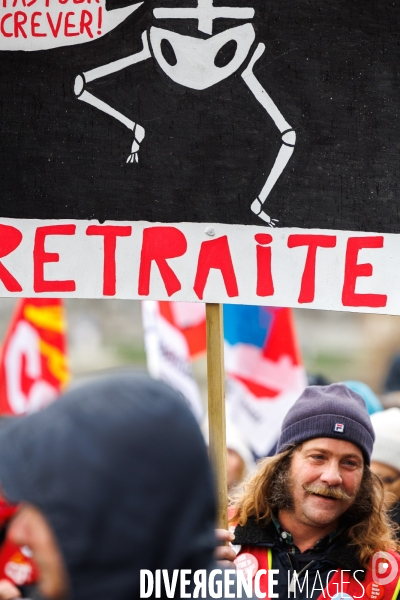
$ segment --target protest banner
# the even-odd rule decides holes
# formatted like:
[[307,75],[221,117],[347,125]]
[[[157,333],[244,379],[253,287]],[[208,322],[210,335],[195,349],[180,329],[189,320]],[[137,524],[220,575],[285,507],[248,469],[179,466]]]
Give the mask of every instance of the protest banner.
[[211,232],[201,224],[192,223],[160,224],[123,222],[104,225],[72,220],[50,221],[2,219],[0,226],[0,286],[4,296],[38,296],[98,298],[107,297],[203,302],[313,308],[394,314],[400,314],[400,237],[395,234],[360,234],[346,231],[314,230],[306,234],[300,229],[275,230],[270,234],[255,226],[238,227],[234,225],[216,224]]
[[400,220],[397,198],[399,121],[397,117],[399,33],[397,27],[400,7],[392,1],[348,3],[336,0],[318,9],[302,0],[236,0],[227,4],[221,0],[159,0],[131,3],[126,0],[0,0],[0,162],[0,258],[14,267],[9,276],[1,269],[0,295],[92,297],[114,297],[185,301],[230,302],[400,314],[397,248]]
[[0,296],[110,297],[284,306],[400,314],[398,273],[400,218],[398,200],[400,122],[398,118],[399,5],[391,0],[346,2],[338,0],[320,6],[303,0],[236,0],[226,3],[222,0],[152,0],[133,4],[120,0],[1,0],[0,9],[0,226]]

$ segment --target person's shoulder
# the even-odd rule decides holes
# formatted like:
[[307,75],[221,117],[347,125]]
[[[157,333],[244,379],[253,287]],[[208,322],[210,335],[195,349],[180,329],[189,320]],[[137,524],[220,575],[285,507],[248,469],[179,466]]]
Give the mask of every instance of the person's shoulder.
[[261,543],[266,544],[273,544],[275,540],[275,529],[272,523],[264,524],[257,522],[255,518],[249,517],[245,525],[237,525],[234,531],[235,537],[234,544],[249,545],[256,545]]

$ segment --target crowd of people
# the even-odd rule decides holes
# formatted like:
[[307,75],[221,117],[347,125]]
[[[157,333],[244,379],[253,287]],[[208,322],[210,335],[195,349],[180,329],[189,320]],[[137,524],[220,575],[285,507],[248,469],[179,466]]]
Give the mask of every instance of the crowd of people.
[[[254,597],[316,599],[332,597],[344,600],[400,600],[399,518],[400,514],[400,408],[372,407],[354,383],[308,386],[286,415],[274,454],[255,463],[250,451],[231,424],[227,430],[230,517],[229,530],[215,530],[216,512],[213,476],[203,435],[192,413],[179,395],[165,384],[143,375],[126,373],[87,382],[70,391],[42,411],[27,416],[7,419],[0,428],[0,524],[2,528],[0,555],[0,600],[19,598],[62,600],[130,600],[142,597],[141,572],[163,574],[151,597],[192,597],[184,594],[195,588],[196,580],[189,577],[186,588],[165,589],[165,580],[172,581],[175,571],[218,573],[234,572],[252,577]],[[220,596],[207,589],[206,597],[235,597],[223,578]]]

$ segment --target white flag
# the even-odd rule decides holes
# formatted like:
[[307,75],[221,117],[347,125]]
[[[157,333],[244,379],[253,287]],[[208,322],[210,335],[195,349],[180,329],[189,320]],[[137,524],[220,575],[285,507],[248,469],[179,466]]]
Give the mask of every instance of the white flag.
[[164,381],[182,394],[199,422],[203,419],[204,412],[199,389],[192,372],[190,347],[187,340],[181,329],[174,325],[173,319],[167,319],[160,310],[160,303],[156,301],[142,301],[142,312],[146,353],[148,370],[151,376]]

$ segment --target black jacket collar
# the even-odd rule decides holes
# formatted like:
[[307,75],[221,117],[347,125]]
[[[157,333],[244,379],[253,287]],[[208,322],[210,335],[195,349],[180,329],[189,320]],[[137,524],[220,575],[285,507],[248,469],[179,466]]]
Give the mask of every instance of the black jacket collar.
[[[235,540],[231,543],[240,545],[259,546],[272,547],[277,545],[277,532],[272,522],[266,525],[261,524],[256,522],[255,518],[249,518],[245,526],[237,525],[235,531]],[[353,548],[349,546],[345,532],[338,536],[324,554],[323,558],[333,563],[334,566],[340,569],[349,570],[353,573],[358,570],[357,579],[362,580],[365,578],[365,571],[356,556]]]

